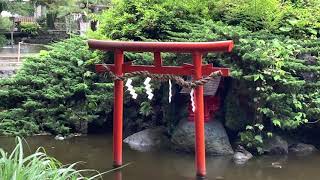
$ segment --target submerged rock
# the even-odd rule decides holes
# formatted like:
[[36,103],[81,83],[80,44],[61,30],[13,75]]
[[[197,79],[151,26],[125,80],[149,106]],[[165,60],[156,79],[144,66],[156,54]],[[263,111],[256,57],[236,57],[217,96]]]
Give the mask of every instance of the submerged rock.
[[66,138],[66,137],[59,134],[60,135],[56,135],[54,139],[57,140],[65,140]]
[[156,127],[158,128],[146,129],[144,130],[136,133],[126,138],[125,138],[123,142],[127,143],[131,148],[140,151],[146,151],[159,147],[167,146],[169,141],[165,134],[166,131],[164,127]]
[[253,157],[253,155],[242,146],[239,145],[237,149],[236,150],[236,151],[233,156],[233,159],[236,164],[243,164],[247,162],[247,161]]
[[[229,141],[229,139],[223,126],[220,121],[212,121],[205,124],[205,138],[206,150],[207,154],[216,155],[229,155],[234,153]],[[195,144],[195,131],[194,122],[192,122],[184,120],[185,121],[181,121],[177,128],[174,132],[172,136],[171,142],[174,144],[173,148],[178,151],[190,152],[194,152]]]
[[266,154],[275,155],[279,155],[288,154],[288,145],[287,141],[280,137],[281,136],[275,135],[271,138],[266,140],[264,145],[263,150]]
[[317,151],[316,147],[310,144],[298,143],[297,144],[293,144],[293,145],[289,147],[289,152],[291,152],[299,154],[309,154],[314,152]]
[[82,134],[78,133],[74,133],[70,134],[68,136],[64,136],[60,134],[56,135],[54,139],[57,140],[61,140],[62,141],[63,140],[70,139],[70,138],[82,136]]

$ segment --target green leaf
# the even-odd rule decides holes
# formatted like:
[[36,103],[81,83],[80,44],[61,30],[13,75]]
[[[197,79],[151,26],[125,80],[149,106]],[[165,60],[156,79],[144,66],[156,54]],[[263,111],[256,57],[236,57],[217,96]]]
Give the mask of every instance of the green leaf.
[[258,128],[260,131],[264,129],[264,125],[260,124],[259,123]]
[[259,80],[260,76],[259,74],[255,74],[254,76],[253,74],[254,80],[255,81]]
[[276,119],[273,119],[272,122],[275,126],[281,127],[281,123],[280,120]]
[[292,30],[292,28],[290,27],[280,27],[279,30],[283,32],[288,32]]
[[299,21],[296,19],[288,19],[290,20],[286,20],[292,25],[294,25],[298,24]]
[[259,143],[263,143],[262,136],[261,135],[257,135],[254,137],[256,141],[257,140]]
[[280,79],[280,75],[276,75],[272,78],[276,81]]
[[258,147],[256,148],[258,153],[261,154],[263,154],[263,149],[260,147]]
[[253,130],[253,127],[249,125],[247,125],[246,128],[246,130]]
[[318,34],[317,30],[316,30],[312,28],[307,28],[307,29],[311,34],[316,35]]
[[79,66],[83,65],[84,61],[80,60],[76,63],[78,63],[78,67]]

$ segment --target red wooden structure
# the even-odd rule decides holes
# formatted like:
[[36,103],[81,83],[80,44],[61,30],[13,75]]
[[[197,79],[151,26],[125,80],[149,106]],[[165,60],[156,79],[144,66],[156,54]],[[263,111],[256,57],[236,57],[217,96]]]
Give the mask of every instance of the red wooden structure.
[[[214,115],[220,108],[220,97],[218,96],[205,96],[204,99],[204,120],[205,122],[209,122],[210,120],[214,119]],[[189,102],[188,109],[188,115],[189,113],[188,120],[190,121],[194,121],[195,114],[192,110],[191,102],[190,104]]]
[[[190,42],[127,42],[115,41],[89,40],[88,42],[90,48],[114,52],[114,64],[107,65],[112,72],[118,76],[122,76],[125,73],[137,71],[147,71],[154,74],[163,74],[186,75],[192,76],[194,80],[200,79],[204,76],[207,76],[211,73],[217,71],[221,71],[223,76],[229,76],[229,68],[217,68],[210,65],[202,65],[202,54],[209,52],[230,52],[233,47],[233,41],[205,42],[198,43]],[[204,111],[203,86],[197,86],[194,91],[195,103],[196,106],[194,118],[195,126],[195,138],[196,170],[198,176],[206,176],[205,155],[205,145],[204,122]],[[123,81],[119,80],[115,80],[114,85],[114,102],[113,137],[113,150],[114,166],[121,166],[122,164],[123,113]],[[162,66],[161,52],[192,53],[193,64],[186,64],[182,66]],[[124,51],[131,52],[154,52],[154,65],[150,66],[138,65],[134,65],[131,63],[124,63]],[[102,64],[96,64],[96,72],[101,73],[108,71]]]

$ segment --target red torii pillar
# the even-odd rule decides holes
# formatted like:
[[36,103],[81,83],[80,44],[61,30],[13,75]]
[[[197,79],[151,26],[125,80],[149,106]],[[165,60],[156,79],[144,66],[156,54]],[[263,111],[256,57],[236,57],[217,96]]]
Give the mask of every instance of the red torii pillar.
[[[202,54],[209,52],[230,52],[233,47],[233,41],[203,42],[198,43],[192,42],[129,42],[113,41],[93,40],[89,40],[88,44],[90,48],[106,51],[114,51],[114,65],[107,65],[110,70],[118,76],[121,76],[125,73],[137,71],[146,71],[155,74],[192,75],[194,80],[200,79],[204,76],[207,76],[213,72],[217,71],[221,71],[223,76],[229,76],[229,68],[218,68],[211,65],[202,65]],[[198,176],[206,176],[205,149],[204,115],[203,86],[199,86],[195,88],[195,103],[196,107],[195,112],[195,152],[196,170]],[[122,157],[123,121],[123,81],[117,79],[114,83],[114,102],[113,137],[113,150],[114,166],[121,166],[123,162]],[[192,54],[193,64],[185,64],[182,66],[162,66],[161,52],[190,53]],[[154,52],[154,66],[140,65],[134,65],[131,63],[124,63],[124,51],[131,52]],[[107,71],[107,69],[101,64],[96,64],[96,70],[99,74]]]

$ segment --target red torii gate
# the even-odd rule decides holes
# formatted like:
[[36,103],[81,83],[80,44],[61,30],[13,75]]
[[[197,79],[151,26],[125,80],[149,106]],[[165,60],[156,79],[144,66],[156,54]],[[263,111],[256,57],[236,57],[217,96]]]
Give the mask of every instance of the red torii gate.
[[[229,68],[220,68],[214,67],[210,64],[206,65],[202,65],[202,54],[209,52],[230,52],[233,47],[233,41],[203,42],[129,42],[115,41],[93,40],[89,40],[88,44],[90,48],[106,51],[114,51],[114,64],[107,65],[110,70],[117,76],[122,76],[126,73],[138,71],[146,71],[155,74],[163,74],[186,75],[193,76],[193,80],[198,80],[205,76],[209,76],[212,72],[221,71],[222,76],[229,76]],[[195,126],[195,140],[196,170],[198,176],[206,176],[205,151],[204,115],[203,86],[196,86],[194,93],[196,109],[194,118]],[[114,166],[118,167],[122,165],[123,118],[123,80],[115,80],[114,85],[114,102],[113,137],[113,150]],[[182,66],[162,66],[161,52],[190,53],[192,54],[193,64],[186,64]],[[128,63],[124,63],[124,51],[131,52],[154,52],[154,65],[134,65],[130,62]],[[96,64],[96,72],[101,73],[108,71],[103,64]]]

